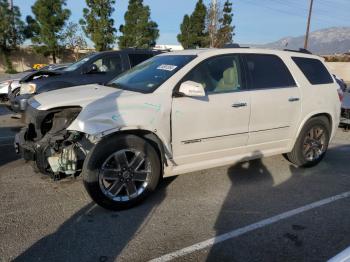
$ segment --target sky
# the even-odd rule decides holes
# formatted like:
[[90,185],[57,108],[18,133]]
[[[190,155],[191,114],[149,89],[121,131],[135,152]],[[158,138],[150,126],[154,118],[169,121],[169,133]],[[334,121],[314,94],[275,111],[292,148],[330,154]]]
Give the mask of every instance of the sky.
[[[234,42],[244,44],[260,44],[273,42],[287,36],[299,36],[305,34],[307,16],[309,5],[309,0],[232,0],[234,17],[232,22],[235,26],[235,31]],[[144,0],[144,3],[150,6],[151,10],[151,19],[158,23],[160,34],[157,44],[178,44],[176,37],[179,32],[179,27],[185,14],[190,14],[193,10],[197,0]],[[350,0],[314,0],[314,9],[311,26],[312,31],[320,29],[338,26],[350,26],[350,21],[349,17],[350,9]],[[70,20],[77,23],[82,16],[82,10],[85,6],[85,0],[67,0],[67,6],[71,11],[71,15]],[[120,24],[124,23],[124,14],[127,9],[128,0],[116,0],[115,11],[113,15],[115,22],[116,28],[119,29]],[[31,13],[31,7],[36,0],[14,0],[14,4],[20,7],[23,18]],[[210,0],[203,0],[207,5]]]

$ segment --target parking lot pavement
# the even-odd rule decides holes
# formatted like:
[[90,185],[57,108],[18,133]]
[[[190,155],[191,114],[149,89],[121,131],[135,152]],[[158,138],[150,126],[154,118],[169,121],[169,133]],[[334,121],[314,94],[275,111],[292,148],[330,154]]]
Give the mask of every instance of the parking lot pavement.
[[[120,212],[109,212],[93,204],[84,189],[80,178],[54,182],[44,176],[34,173],[31,168],[14,154],[12,146],[0,140],[0,260],[35,261],[145,261],[161,257],[165,255],[236,230],[289,211],[350,191],[350,133],[346,133],[339,129],[326,157],[319,166],[309,169],[298,169],[289,164],[282,156],[271,157],[244,163],[192,173],[164,180],[155,194],[143,204],[133,209]],[[350,246],[350,197],[344,197],[296,214],[230,239],[175,258],[174,261],[325,261]],[[9,128],[2,125],[0,129],[0,136],[12,136],[15,130],[12,122]]]

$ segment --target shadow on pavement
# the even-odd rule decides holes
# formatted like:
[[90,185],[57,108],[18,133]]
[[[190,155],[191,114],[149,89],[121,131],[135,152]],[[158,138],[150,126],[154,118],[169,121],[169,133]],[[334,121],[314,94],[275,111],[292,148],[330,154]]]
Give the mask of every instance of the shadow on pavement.
[[[17,257],[14,261],[114,261],[121,257],[122,250],[127,247],[134,237],[141,232],[156,209],[163,201],[167,194],[167,186],[176,178],[168,178],[163,181],[156,192],[146,202],[135,208],[126,211],[111,213],[91,203],[85,206],[66,221],[53,233],[39,240]],[[309,175],[303,177],[303,173],[311,169],[300,169],[290,166],[291,175],[289,179],[280,184],[275,186],[272,174],[260,159],[251,161],[239,163],[228,169],[228,175],[231,182],[231,186],[222,206],[214,226],[217,236],[236,228],[238,224],[246,225],[264,218],[264,211],[268,208],[270,213],[280,213],[279,207],[272,205],[265,205],[267,201],[271,201],[278,198],[279,202],[285,203],[284,211],[289,210],[299,203],[292,198],[290,194],[283,193],[289,188],[295,188],[295,195],[305,196],[304,203],[309,201],[308,196],[305,192],[305,188],[299,188],[300,182],[313,181],[318,174],[312,171]],[[320,168],[323,173],[333,169],[339,160],[344,161],[344,165],[335,171],[344,172],[350,168],[349,156],[350,146],[343,146],[330,149]],[[208,261],[222,261],[234,261],[241,251],[237,246],[230,246],[230,241],[226,241],[223,251],[223,245],[216,245],[211,248],[207,257]],[[296,245],[303,245],[292,235],[285,235],[286,241]],[[301,226],[295,230],[301,230]]]
[[122,251],[147,221],[166,196],[166,192],[167,186],[176,178],[168,178],[161,181],[157,191],[141,205],[135,208],[129,210],[118,212],[110,212],[103,209],[92,203],[85,206],[57,229],[57,231],[39,240],[13,261],[108,261],[114,261]]
[[[323,174],[332,173],[336,174],[340,172],[345,174],[349,172],[350,168],[349,155],[350,157],[350,145],[329,148],[325,157],[317,168],[297,168],[291,164],[289,167],[291,175],[287,180],[278,185],[274,185],[274,180],[272,175],[261,159],[241,162],[229,168],[227,174],[231,181],[231,186],[223,204],[214,226],[217,237],[230,231],[238,226],[237,225],[245,226],[266,218],[261,216],[266,210],[266,213],[278,214],[316,200],[308,200],[313,189],[317,194],[318,187],[313,182],[326,184],[322,180],[318,181],[318,174]],[[212,246],[207,257],[207,261],[240,261],[264,261],[263,254],[266,251],[261,251],[260,255],[254,251],[250,249],[259,244],[253,242],[251,248],[240,244],[235,241],[226,241],[220,244]],[[286,242],[286,245],[290,244],[302,249],[303,243],[298,237],[296,231],[306,229],[302,226],[298,225],[293,225],[291,232],[286,233],[283,237]],[[268,258],[278,258],[277,261],[284,256],[282,250],[275,250],[276,254],[267,255]],[[277,203],[286,203],[282,207],[283,211],[278,210],[282,208],[274,205],[275,201]],[[293,192],[297,196],[294,200],[290,194],[285,194],[285,192]],[[306,183],[310,188],[301,187],[302,183]],[[248,254],[249,252],[251,257],[242,257],[242,254]],[[252,222],[249,220],[255,216]],[[267,243],[262,243],[263,247]],[[308,260],[306,256],[302,258]]]

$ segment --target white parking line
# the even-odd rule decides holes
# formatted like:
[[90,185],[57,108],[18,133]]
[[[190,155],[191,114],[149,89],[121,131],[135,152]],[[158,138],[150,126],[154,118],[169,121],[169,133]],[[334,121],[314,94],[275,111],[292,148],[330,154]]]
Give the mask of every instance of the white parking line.
[[330,262],[350,262],[350,247],[349,247],[334,257],[327,261]]
[[162,262],[169,261],[206,248],[230,239],[235,238],[252,231],[272,224],[299,214],[322,206],[336,201],[342,199],[350,197],[350,191],[341,194],[324,199],[289,211],[280,214],[260,221],[256,223],[243,227],[221,235],[212,238],[204,241],[182,249],[162,256],[158,258],[152,259],[151,262]]

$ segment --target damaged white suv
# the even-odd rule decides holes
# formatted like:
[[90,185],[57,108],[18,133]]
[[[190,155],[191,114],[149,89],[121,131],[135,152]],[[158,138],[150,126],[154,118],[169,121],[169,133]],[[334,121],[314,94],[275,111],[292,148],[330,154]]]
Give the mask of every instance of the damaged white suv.
[[82,175],[86,188],[93,200],[103,207],[114,210],[130,207],[140,202],[155,189],[161,177],[171,176],[277,154],[284,154],[294,164],[301,167],[310,167],[321,161],[338,126],[340,115],[340,103],[335,82],[319,57],[299,52],[265,50],[242,48],[190,50],[159,55],[146,61],[115,79],[105,86],[95,84],[75,87],[40,94],[30,101],[25,117],[27,125],[16,137],[15,148],[26,160],[30,160],[40,172],[50,174],[57,179],[72,175]]

